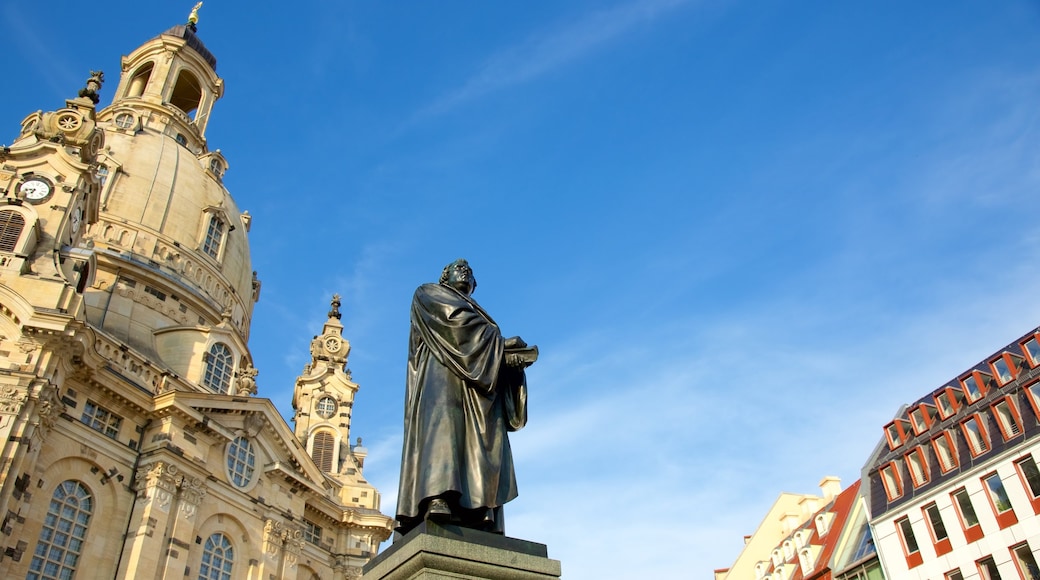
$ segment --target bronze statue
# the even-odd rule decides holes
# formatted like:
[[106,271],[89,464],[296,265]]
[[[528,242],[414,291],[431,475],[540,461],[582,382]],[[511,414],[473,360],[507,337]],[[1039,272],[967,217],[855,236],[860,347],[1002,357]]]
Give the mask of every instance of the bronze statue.
[[424,284],[417,289],[412,301],[402,462],[397,512],[398,531],[402,536],[425,519],[504,534],[503,505],[518,496],[508,433],[522,428],[527,420],[527,389],[524,369],[537,359],[537,347],[529,347],[518,337],[504,338],[494,320],[470,297],[477,285],[467,261],[459,259],[445,267],[438,284]]

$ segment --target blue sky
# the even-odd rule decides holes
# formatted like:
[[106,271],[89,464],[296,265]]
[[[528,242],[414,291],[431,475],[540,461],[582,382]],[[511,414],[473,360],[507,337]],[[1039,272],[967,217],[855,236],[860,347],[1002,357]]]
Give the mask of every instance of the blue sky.
[[[532,420],[513,439],[521,497],[507,507],[509,535],[546,543],[569,579],[628,577],[703,577],[731,562],[781,491],[811,493],[825,474],[851,484],[895,411],[1040,323],[1040,234],[1030,213],[1040,189],[1040,7],[1034,2],[825,2],[650,0],[491,2],[376,2],[303,0],[281,5],[206,0],[198,33],[216,57],[227,91],[215,109],[206,136],[230,160],[225,185],[252,216],[251,249],[263,286],[250,341],[261,393],[289,415],[292,384],[308,359],[308,343],[324,322],[331,293],[341,293],[353,375],[361,385],[352,428],[370,450],[365,473],[383,492],[384,512],[393,513],[399,460],[409,302],[412,291],[456,257],[468,257],[481,284],[475,296],[508,332],[539,345],[543,357],[529,372]],[[4,2],[2,8],[7,86],[0,94],[0,143],[13,141],[24,115],[62,106],[98,67],[108,74],[101,104],[111,102],[122,54],[184,19],[193,2],[97,1],[98,18],[55,16],[89,7],[63,0],[53,3]]]

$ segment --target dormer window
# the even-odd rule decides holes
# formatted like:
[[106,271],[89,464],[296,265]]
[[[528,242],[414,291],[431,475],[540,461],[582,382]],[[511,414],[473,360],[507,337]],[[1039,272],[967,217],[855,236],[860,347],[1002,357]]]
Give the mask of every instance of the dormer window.
[[942,419],[948,419],[956,414],[961,404],[963,395],[959,389],[952,387],[946,387],[935,396],[936,404]]
[[936,407],[927,403],[923,403],[911,411],[909,415],[911,424],[915,435],[919,435],[928,431],[936,415]]
[[1022,349],[1027,356],[1032,366],[1040,366],[1040,343],[1035,336],[1022,343]]
[[976,402],[984,396],[984,391],[980,382],[974,373],[961,379],[965,394],[969,402]]
[[221,247],[223,243],[226,230],[226,225],[219,215],[211,215],[202,247],[203,252],[215,259],[219,259]]
[[835,516],[833,512],[826,512],[817,515],[814,520],[814,524],[816,529],[817,535],[821,537],[825,536],[829,531]]
[[119,113],[115,118],[115,124],[117,128],[122,129],[130,129],[134,124],[134,116],[129,113]]
[[799,564],[802,570],[804,576],[814,569],[815,562],[814,551],[809,546],[799,551]]
[[203,379],[203,384],[210,389],[218,393],[226,394],[230,392],[231,382],[234,367],[233,356],[229,347],[225,344],[217,342],[212,345],[205,358],[206,364]]
[[909,437],[910,425],[908,421],[901,419],[897,419],[885,426],[885,431],[890,449],[895,449],[904,444]]
[[989,363],[999,384],[1003,386],[1015,379],[1026,366],[1026,360],[1021,356],[1007,352],[1003,352],[1000,356]]
[[222,178],[224,172],[224,168],[222,164],[219,159],[214,157],[210,159],[209,164],[209,171],[219,178]]
[[793,544],[790,540],[786,540],[783,544],[784,558],[785,560],[789,560],[794,557],[794,548]]

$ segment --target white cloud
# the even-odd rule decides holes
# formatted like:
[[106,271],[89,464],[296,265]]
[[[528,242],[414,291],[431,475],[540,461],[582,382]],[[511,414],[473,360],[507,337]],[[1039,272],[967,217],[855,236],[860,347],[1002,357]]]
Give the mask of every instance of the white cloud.
[[420,116],[440,114],[461,104],[508,87],[532,81],[583,57],[608,44],[638,26],[653,21],[668,12],[686,4],[689,0],[636,0],[582,15],[579,19],[562,26],[538,32],[517,45],[500,50],[486,60],[480,70],[460,86],[424,109]]

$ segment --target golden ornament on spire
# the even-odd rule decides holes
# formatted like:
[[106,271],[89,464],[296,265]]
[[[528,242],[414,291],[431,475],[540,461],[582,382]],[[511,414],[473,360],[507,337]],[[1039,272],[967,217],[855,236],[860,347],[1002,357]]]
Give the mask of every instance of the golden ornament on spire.
[[198,15],[198,11],[203,4],[204,3],[200,1],[195,4],[189,15],[188,19],[188,23],[192,25],[196,25],[199,19]]

